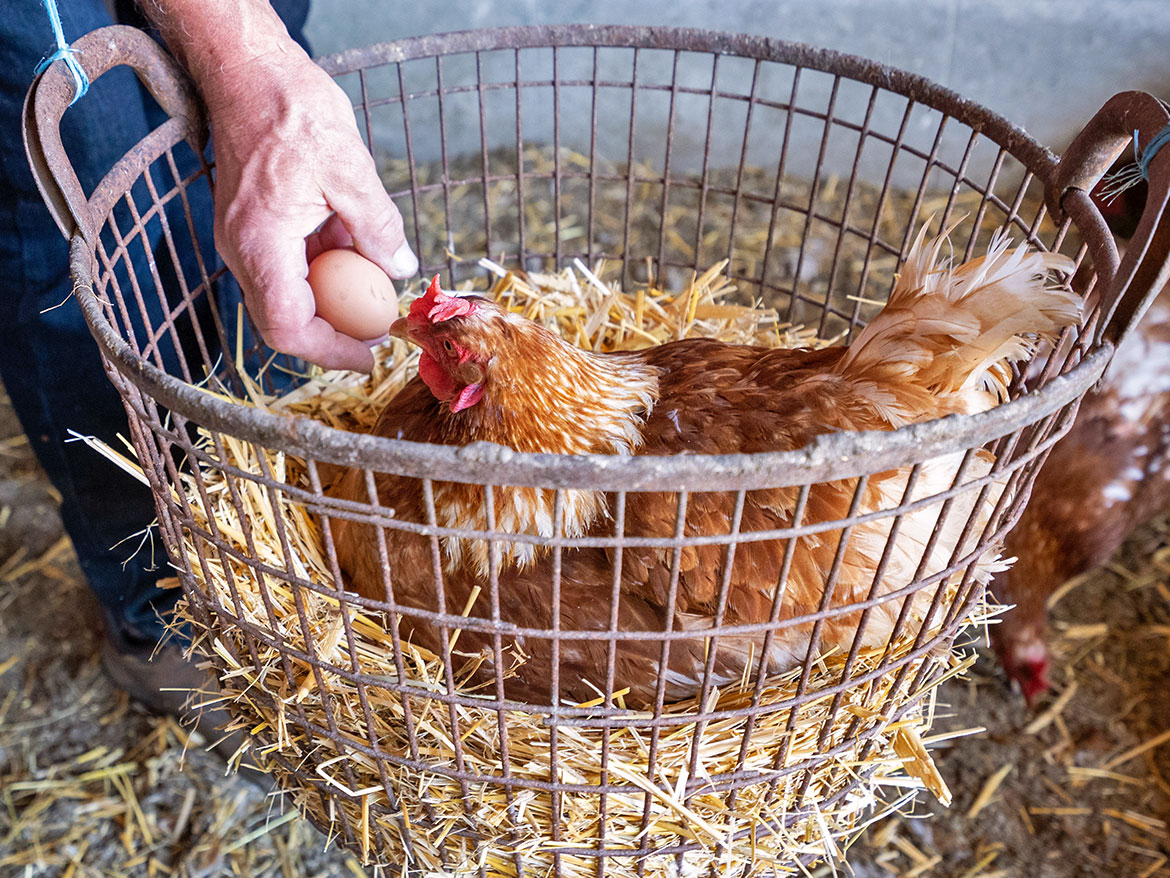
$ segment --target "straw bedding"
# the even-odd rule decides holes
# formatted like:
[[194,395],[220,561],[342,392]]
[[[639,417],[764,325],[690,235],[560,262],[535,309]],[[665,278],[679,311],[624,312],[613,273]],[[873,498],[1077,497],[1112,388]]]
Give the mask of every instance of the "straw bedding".
[[[410,863],[420,874],[477,872],[493,875],[548,874],[557,863],[566,875],[597,875],[597,858],[568,849],[603,845],[607,852],[690,845],[689,853],[607,857],[606,874],[690,875],[714,864],[730,873],[799,872],[800,862],[839,854],[881,803],[894,804],[926,786],[944,803],[950,797],[924,746],[937,684],[967,667],[972,660],[957,653],[914,657],[897,693],[892,673],[846,690],[836,720],[821,740],[833,696],[818,697],[795,711],[760,712],[755,718],[715,718],[696,730],[696,700],[667,706],[670,724],[658,734],[653,772],[647,764],[655,735],[643,723],[650,715],[630,711],[628,722],[610,729],[548,722],[547,713],[446,705],[425,695],[446,692],[446,670],[437,656],[404,642],[402,652],[409,697],[380,686],[358,686],[329,667],[398,683],[392,640],[380,619],[327,595],[292,587],[255,569],[262,565],[289,571],[330,591],[335,587],[317,522],[307,508],[246,478],[225,475],[222,465],[307,488],[313,483],[305,462],[225,435],[202,436],[211,464],[180,476],[197,528],[222,538],[235,551],[199,554],[190,531],[183,546],[207,603],[223,610],[208,623],[198,607],[183,608],[200,650],[217,655],[224,694],[261,755],[279,753],[273,768],[294,803],[371,863]],[[734,288],[716,264],[676,295],[651,287],[625,292],[603,282],[602,264],[545,275],[512,273],[484,259],[496,298],[592,350],[632,348],[690,335],[788,347],[830,343],[780,321],[771,309],[727,304]],[[417,355],[393,340],[382,347],[372,376],[320,373],[284,397],[267,397],[253,384],[235,402],[316,418],[344,430],[368,430],[383,405],[412,375]],[[859,777],[865,781],[838,801],[794,815],[804,771],[778,778],[777,770],[829,753],[813,767],[804,802],[825,803]],[[334,721],[345,739],[386,754],[382,766],[355,748],[340,753],[325,736],[307,734],[302,718],[324,730]],[[734,686],[710,693],[706,709],[728,712],[751,704],[753,687]],[[821,657],[807,684],[812,693],[839,681],[844,655]],[[766,682],[762,705],[793,697],[801,674],[796,670]],[[289,775],[293,766],[314,767],[317,784],[333,794],[326,798]],[[325,663],[319,671],[264,641],[305,649]],[[923,661],[939,664],[919,692],[904,692]],[[866,650],[852,672],[863,676],[883,658],[885,650]],[[730,796],[724,781],[740,759],[747,784]],[[914,626],[889,650],[895,659],[911,652]],[[505,728],[512,792],[500,783]],[[538,786],[553,781],[580,786],[581,792],[549,793]],[[476,656],[461,656],[453,679],[466,680]],[[477,778],[463,783],[449,775],[459,765]],[[622,786],[604,796],[588,788],[605,783]],[[262,636],[248,646],[240,622]],[[550,776],[550,753],[555,747],[559,774]],[[907,707],[901,717],[890,716],[890,704]],[[607,751],[608,777],[601,775],[602,749]],[[242,521],[232,495],[246,512]]]

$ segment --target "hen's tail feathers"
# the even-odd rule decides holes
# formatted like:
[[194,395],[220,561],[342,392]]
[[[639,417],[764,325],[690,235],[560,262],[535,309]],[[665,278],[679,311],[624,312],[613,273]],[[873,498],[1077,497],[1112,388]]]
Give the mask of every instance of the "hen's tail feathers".
[[[928,242],[925,226],[913,245],[885,308],[856,338],[838,365],[840,372],[874,391],[875,403],[895,424],[915,421],[924,414],[968,413],[985,410],[1006,399],[1012,363],[1029,358],[1042,343],[1054,340],[1064,327],[1080,322],[1082,299],[1067,289],[1049,283],[1050,272],[1070,273],[1074,262],[1065,255],[1035,251],[1023,243],[1013,248],[1005,232],[994,235],[986,255],[953,268],[941,254],[953,225]],[[951,404],[940,411],[940,403],[949,397]]]

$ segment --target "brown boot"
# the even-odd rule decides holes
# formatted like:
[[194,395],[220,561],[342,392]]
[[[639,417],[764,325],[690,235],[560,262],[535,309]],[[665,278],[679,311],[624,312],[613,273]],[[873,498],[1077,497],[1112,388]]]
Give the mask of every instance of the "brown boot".
[[116,636],[105,639],[101,658],[104,669],[113,682],[133,699],[156,714],[177,716],[186,727],[196,730],[207,740],[215,742],[212,749],[240,771],[245,778],[267,789],[273,781],[246,752],[241,759],[238,754],[246,739],[243,731],[221,732],[231,719],[229,711],[215,701],[220,687],[213,673],[196,667],[195,663],[186,659],[181,648],[173,644],[165,644],[151,651],[116,642]]

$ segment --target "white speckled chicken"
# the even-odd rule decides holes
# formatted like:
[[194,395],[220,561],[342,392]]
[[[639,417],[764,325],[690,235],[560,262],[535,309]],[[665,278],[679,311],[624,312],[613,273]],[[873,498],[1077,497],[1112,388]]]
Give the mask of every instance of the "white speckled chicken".
[[1117,351],[1098,389],[1084,399],[1072,429],[1052,450],[1034,485],[1029,505],[1006,541],[1005,554],[1019,556],[1012,568],[997,575],[991,587],[1000,600],[1015,605],[993,629],[993,641],[1009,677],[1017,682],[1029,702],[1048,689],[1048,651],[1045,639],[1048,597],[1064,582],[1105,562],[1134,528],[1170,505],[1170,290],[1164,289],[1138,325]]
[[[534,323],[481,298],[448,296],[434,284],[390,330],[422,347],[418,375],[384,410],[374,431],[411,440],[456,445],[485,439],[519,451],[624,455],[707,454],[797,449],[821,433],[843,430],[886,430],[951,414],[983,411],[1003,400],[1012,364],[1080,317],[1080,298],[1048,282],[1049,272],[1071,268],[1064,256],[1038,253],[998,237],[985,256],[954,268],[941,259],[945,236],[926,241],[924,232],[915,243],[885,309],[845,348],[774,350],[690,338],[635,352],[596,354],[578,349]],[[619,638],[612,659],[607,640],[565,639],[554,652],[547,638],[529,634],[502,636],[505,650],[521,655],[505,685],[507,696],[529,701],[589,700],[604,686],[611,659],[616,685],[632,706],[652,701],[660,677],[669,701],[698,692],[710,649],[715,648],[713,682],[735,681],[761,655],[762,635],[703,636],[721,612],[725,626],[767,622],[786,552],[783,540],[740,542],[728,572],[722,545],[687,547],[680,553],[677,589],[671,589],[672,550],[628,545],[621,554],[617,607],[610,606],[616,558],[605,548],[566,550],[561,558],[560,619],[551,619],[553,553],[534,542],[499,540],[499,611],[502,621],[524,628],[605,632],[615,617],[619,632],[695,631],[695,637],[674,640],[664,669],[662,642]],[[384,576],[378,541],[371,525],[341,520],[332,525],[338,556],[349,587],[371,598],[425,610],[462,614],[479,586],[470,615],[489,618],[489,552],[484,542],[447,538],[436,571],[429,538],[402,529],[385,531],[392,581]],[[838,547],[838,530],[799,539],[778,613],[780,621],[813,612],[820,606]],[[829,607],[865,599],[891,532],[888,515],[853,527]],[[496,532],[547,537],[554,535],[554,491],[504,486],[493,490]],[[905,514],[876,597],[891,593],[911,581],[938,521],[937,505]],[[677,498],[670,493],[629,493],[624,512],[626,536],[670,538],[675,530]],[[576,489],[565,494],[563,531],[570,537],[613,534],[615,498],[601,492]],[[439,524],[485,529],[485,492],[480,485],[437,483],[433,496]],[[741,531],[767,531],[792,526],[797,488],[749,491],[742,512]],[[925,562],[926,574],[946,567],[970,513],[985,521],[999,495],[993,489],[978,510],[973,492],[961,494]],[[728,535],[736,508],[733,493],[690,494],[684,530],[687,535]],[[404,520],[427,520],[419,480],[381,474],[375,480],[376,500]],[[829,522],[846,517],[857,482],[853,479],[815,485],[808,495],[803,522]],[[862,494],[859,512],[892,508],[902,501],[910,471],[908,467],[871,476]],[[775,673],[805,661],[812,625],[786,627],[772,641],[765,667]],[[931,496],[951,486],[962,453],[931,460],[920,470],[913,497]],[[895,599],[874,607],[863,635],[864,645],[885,644],[903,603]],[[859,611],[825,622],[821,650],[847,650],[856,636]],[[467,628],[460,634],[459,651],[489,653],[478,674],[484,683],[492,682],[491,634]],[[435,651],[440,635],[431,622],[407,615],[401,631]],[[350,471],[333,490],[337,497],[370,502],[363,471]],[[967,479],[988,473],[993,461],[985,452],[969,463]],[[910,624],[921,624],[932,589],[916,597]],[[435,573],[440,571],[447,605],[438,606]],[[987,579],[996,558],[984,556],[977,570]],[[718,606],[723,576],[731,577],[724,607]]]
[[[1064,582],[1107,561],[1130,532],[1149,518],[1170,509],[1170,289],[1164,289],[1119,349],[1096,391],[1085,397],[1071,431],[1055,446],[1036,480],[1028,507],[1006,541],[1005,553],[1020,557],[1013,569],[997,576],[992,587],[999,600],[1015,605],[992,630],[993,643],[1009,678],[1018,684],[1029,703],[1047,690],[1049,663],[1045,634],[1048,599]],[[1143,180],[1109,198],[1101,194],[1130,158],[1121,157],[1091,196],[1123,249],[1136,230],[1149,189]]]

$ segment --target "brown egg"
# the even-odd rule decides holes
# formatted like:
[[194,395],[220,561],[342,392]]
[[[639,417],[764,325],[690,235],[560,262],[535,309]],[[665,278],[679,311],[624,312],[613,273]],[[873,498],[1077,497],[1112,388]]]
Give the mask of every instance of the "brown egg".
[[376,265],[352,249],[336,249],[323,252],[315,258],[309,266],[308,281],[314,293],[317,314],[340,332],[360,340],[374,339],[386,334],[392,322],[398,315],[396,292],[390,278]]

